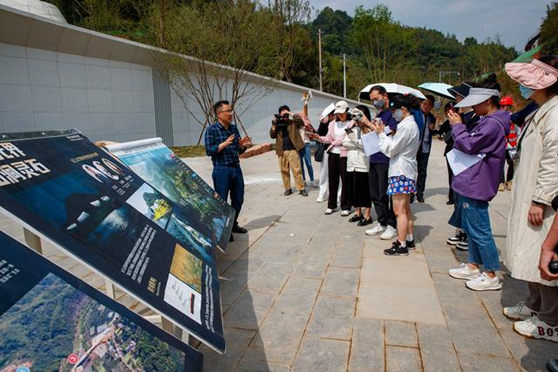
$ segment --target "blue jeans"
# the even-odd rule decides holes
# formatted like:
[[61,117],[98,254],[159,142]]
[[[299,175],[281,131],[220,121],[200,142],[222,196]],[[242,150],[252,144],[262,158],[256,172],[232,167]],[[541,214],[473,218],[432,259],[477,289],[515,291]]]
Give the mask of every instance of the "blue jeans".
[[462,227],[462,209],[461,198],[459,194],[455,192],[454,193],[454,210],[451,217],[450,218],[448,223],[453,226],[459,229],[463,228]]
[[314,181],[314,176],[311,158],[310,144],[309,143],[305,143],[305,147],[299,152],[300,160],[300,165],[301,167],[303,180],[306,180],[305,175],[304,166],[303,162],[305,163],[308,170],[309,178],[310,176],[310,181]]
[[468,262],[479,265],[483,265],[486,271],[496,271],[500,269],[499,256],[492,233],[488,210],[488,202],[473,199],[460,195],[458,200],[461,205],[462,227],[468,235]]
[[236,212],[234,223],[236,224],[244,199],[244,183],[242,171],[240,166],[222,166],[216,165],[213,170],[212,177],[215,191],[226,201],[228,202],[228,197],[230,193],[230,204]]

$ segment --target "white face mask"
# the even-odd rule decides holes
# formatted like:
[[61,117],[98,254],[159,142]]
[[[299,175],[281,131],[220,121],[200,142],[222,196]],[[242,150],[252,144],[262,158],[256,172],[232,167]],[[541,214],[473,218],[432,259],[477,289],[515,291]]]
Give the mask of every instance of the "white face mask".
[[393,114],[393,118],[397,121],[399,122],[403,120],[403,113],[401,109],[397,109]]

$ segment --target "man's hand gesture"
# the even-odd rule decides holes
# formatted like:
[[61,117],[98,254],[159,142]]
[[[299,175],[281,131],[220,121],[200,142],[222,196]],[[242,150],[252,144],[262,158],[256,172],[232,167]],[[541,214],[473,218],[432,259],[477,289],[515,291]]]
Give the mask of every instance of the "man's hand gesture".
[[252,145],[251,138],[252,137],[246,136],[245,137],[240,139],[240,146],[241,148],[245,148]]

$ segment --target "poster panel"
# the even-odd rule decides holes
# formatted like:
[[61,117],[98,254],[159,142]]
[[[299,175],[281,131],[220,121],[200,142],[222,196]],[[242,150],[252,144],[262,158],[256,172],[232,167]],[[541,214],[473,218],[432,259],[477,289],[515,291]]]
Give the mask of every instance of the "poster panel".
[[160,138],[149,139],[105,146],[107,150],[116,156],[153,187],[175,203],[188,210],[189,222],[197,231],[201,231],[211,238],[225,252],[233,226],[235,210],[229,205],[194,171],[165,145]]
[[145,371],[188,372],[202,370],[203,356],[191,347],[162,330],[97,290],[1,232],[0,234],[0,371],[30,372],[35,371],[59,371],[63,372],[86,371]]
[[78,131],[44,137],[10,139],[5,137],[0,143],[0,207],[96,271],[109,278],[126,291],[216,350],[224,353],[225,347],[220,301],[220,291],[213,247],[210,238],[192,228],[189,224],[188,211],[171,201],[106,152],[98,148]]

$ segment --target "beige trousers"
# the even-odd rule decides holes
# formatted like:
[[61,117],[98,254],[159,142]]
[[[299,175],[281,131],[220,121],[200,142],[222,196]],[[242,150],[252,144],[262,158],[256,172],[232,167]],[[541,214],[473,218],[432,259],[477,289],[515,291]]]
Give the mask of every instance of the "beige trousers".
[[280,168],[284,189],[287,190],[291,188],[290,171],[292,169],[293,176],[297,190],[302,190],[305,188],[302,176],[299,153],[295,150],[288,150],[283,152],[283,154],[278,157]]

